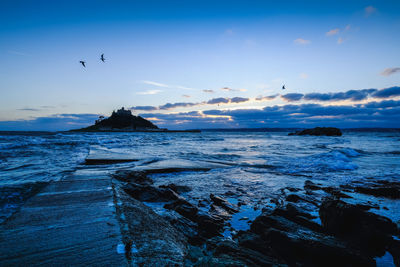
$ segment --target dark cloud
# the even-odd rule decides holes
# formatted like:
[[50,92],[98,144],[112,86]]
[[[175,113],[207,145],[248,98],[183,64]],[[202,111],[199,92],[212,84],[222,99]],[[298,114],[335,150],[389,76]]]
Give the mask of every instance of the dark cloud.
[[281,95],[281,98],[289,102],[297,101],[301,100],[304,95],[299,93],[287,93],[289,94]]
[[306,100],[325,101],[335,101],[346,100],[359,101],[367,99],[371,94],[379,90],[375,89],[363,89],[361,90],[350,90],[345,92],[331,93],[311,93],[304,95],[304,99]]
[[203,92],[208,93],[214,93],[214,90],[209,89],[205,89],[204,91],[203,89]]
[[5,131],[62,131],[67,130],[76,129],[88,126],[94,123],[99,116],[98,114],[57,114],[46,117],[39,117],[34,119],[28,120],[6,121],[0,121],[0,130]]
[[16,109],[19,111],[32,111],[36,112],[37,111],[41,111],[41,109],[35,108],[22,108],[20,109]]
[[379,90],[377,90],[372,96],[376,98],[388,98],[396,96],[400,96],[400,87],[396,86],[392,87],[386,88]]
[[364,107],[371,108],[381,109],[384,108],[399,107],[400,105],[400,100],[386,100],[379,102],[373,101],[375,102],[370,102],[366,104],[363,105]]
[[276,95],[264,96],[259,96],[254,100],[259,101],[272,100],[276,98],[276,97],[280,95],[278,94],[274,94]]
[[218,98],[214,98],[208,101],[207,100],[207,104],[214,104],[229,103],[230,99],[229,98],[225,98],[222,97]]
[[132,110],[138,110],[149,111],[153,111],[158,109],[157,107],[153,106],[136,106],[129,108]]
[[240,103],[249,101],[249,98],[238,97],[234,97],[230,99],[230,102],[233,103]]
[[166,110],[175,108],[184,107],[189,107],[199,105],[199,103],[182,102],[178,103],[169,103],[159,106],[159,109],[162,110]]

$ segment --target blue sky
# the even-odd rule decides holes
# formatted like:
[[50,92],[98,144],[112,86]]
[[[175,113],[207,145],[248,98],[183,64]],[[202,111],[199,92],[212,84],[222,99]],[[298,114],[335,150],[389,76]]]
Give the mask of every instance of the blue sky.
[[[111,111],[122,106],[132,108],[134,113],[152,119],[157,125],[174,129],[188,128],[249,127],[304,127],[323,124],[342,127],[398,127],[399,106],[395,104],[400,98],[398,93],[400,82],[400,1],[368,1],[353,1],[0,1],[0,130],[64,130],[88,125],[99,115],[109,115]],[[372,107],[370,103],[382,102],[390,104]],[[106,63],[99,61],[100,53],[105,53]],[[85,69],[79,63],[80,59],[88,62]],[[336,110],[352,110],[352,112],[332,112],[332,107]],[[286,84],[286,90],[281,90],[282,84]],[[376,91],[362,91],[371,88]]]

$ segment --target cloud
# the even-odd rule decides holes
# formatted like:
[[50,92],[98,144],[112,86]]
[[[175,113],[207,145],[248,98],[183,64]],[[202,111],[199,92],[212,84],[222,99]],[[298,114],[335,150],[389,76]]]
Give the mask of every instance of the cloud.
[[29,55],[23,52],[12,50],[8,50],[7,53],[10,54],[21,56],[29,56]]
[[224,33],[227,35],[233,35],[234,33],[233,29],[227,29],[227,31],[226,29]]
[[310,93],[305,95],[304,98],[306,100],[327,101],[337,101],[346,100],[359,101],[367,99],[371,94],[377,91],[377,89],[363,89],[359,90],[350,90],[345,92],[331,93]]
[[184,102],[181,102],[177,103],[169,103],[162,105],[158,107],[161,110],[167,110],[177,108],[186,107],[190,107],[195,106],[200,104],[198,103],[192,103]]
[[351,29],[351,25],[349,24],[347,25],[346,26],[344,30],[346,31],[349,31]]
[[327,36],[332,36],[338,34],[340,30],[339,28],[334,28],[336,29],[332,29],[327,32],[326,33]]
[[274,94],[276,95],[264,96],[259,96],[256,98],[254,99],[257,101],[263,101],[268,100],[266,101],[271,100],[272,100],[276,98],[279,94]]
[[184,94],[183,93],[182,97],[189,98],[192,96]]
[[365,16],[367,16],[367,17],[371,15],[377,11],[377,9],[375,7],[371,6],[367,6],[367,8],[366,6],[364,10],[365,12]]
[[230,103],[240,103],[249,101],[249,98],[238,97],[234,97],[230,99]]
[[43,109],[33,108],[22,108],[20,109],[16,109],[19,111],[32,111],[37,112],[35,111],[40,111]]
[[337,41],[338,44],[342,44],[344,41],[345,40],[341,37],[339,37]]
[[98,120],[99,114],[55,114],[45,117],[40,117],[28,120],[6,121],[0,121],[0,130],[7,131],[61,131],[86,127],[94,123],[97,118]]
[[138,110],[149,111],[153,111],[158,109],[158,107],[152,106],[134,106],[129,109],[134,110]]
[[184,129],[193,128],[218,128],[275,127],[313,127],[318,126],[353,127],[397,127],[400,116],[400,101],[389,101],[375,102],[359,105],[345,105],[325,106],[318,104],[308,104],[294,105],[290,104],[279,106],[264,107],[263,109],[246,109],[224,110],[206,110],[202,112],[192,112],[173,114],[144,114],[141,116],[156,118],[162,122],[163,127]]
[[142,95],[152,95],[157,94],[163,91],[161,90],[145,90],[147,91],[137,92],[137,94]]
[[167,88],[171,86],[165,84],[152,81],[149,81],[145,80],[141,82],[148,85],[150,85],[159,87],[163,87]]
[[208,93],[214,93],[214,90],[208,89],[204,89],[203,92]]
[[308,74],[304,73],[300,73],[299,76],[301,79],[307,79],[309,77]]
[[364,107],[377,109],[388,108],[396,107],[400,107],[400,100],[384,100],[380,102],[373,101],[375,102],[370,102],[366,104],[363,105]]
[[296,101],[297,101],[301,100],[304,95],[299,93],[287,93],[289,94],[281,95],[281,98],[289,102]]
[[238,91],[245,92],[248,90],[246,89],[233,89],[228,87],[225,87],[221,88],[221,90],[228,91]]
[[225,98],[219,97],[221,98],[214,98],[208,101],[207,100],[207,104],[216,104],[229,103],[229,98]]
[[377,90],[372,96],[376,98],[388,98],[393,97],[400,96],[400,87],[396,86],[392,87],[386,88],[379,90]]
[[388,68],[384,69],[384,71],[380,74],[384,76],[389,76],[396,73],[400,73],[400,67],[396,67],[394,68]]
[[311,41],[309,40],[304,39],[300,38],[296,39],[294,41],[295,44],[302,45],[307,45],[311,43]]

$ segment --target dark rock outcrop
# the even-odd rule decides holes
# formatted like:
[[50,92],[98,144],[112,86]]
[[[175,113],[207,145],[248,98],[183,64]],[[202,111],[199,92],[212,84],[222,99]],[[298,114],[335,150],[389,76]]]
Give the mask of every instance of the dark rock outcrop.
[[316,127],[316,128],[301,130],[303,131],[299,131],[292,133],[287,134],[289,135],[305,135],[324,136],[342,136],[342,133],[340,129],[333,127]]
[[398,235],[399,233],[397,225],[387,218],[370,212],[368,212],[358,206],[349,204],[339,200],[325,200],[321,205],[319,212],[323,227],[330,233],[340,237],[359,247],[364,250],[369,254],[382,256],[387,248],[393,241],[393,235]]
[[383,197],[393,199],[400,199],[400,182],[382,181],[376,181],[375,183],[371,184],[358,186],[354,187],[354,191],[359,193],[376,196],[377,197]]
[[253,221],[250,231],[239,233],[238,239],[240,245],[259,252],[275,259],[290,266],[374,266],[374,259],[364,256],[357,249],[349,249],[344,242],[326,234],[320,225],[310,220],[313,216],[304,212],[296,206],[290,204],[284,208],[278,208],[270,212],[265,212]]

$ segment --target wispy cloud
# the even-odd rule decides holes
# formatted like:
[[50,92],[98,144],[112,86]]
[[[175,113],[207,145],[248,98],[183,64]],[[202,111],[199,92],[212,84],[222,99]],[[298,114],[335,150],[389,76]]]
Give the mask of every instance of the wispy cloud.
[[368,6],[364,8],[365,14],[366,18],[367,17],[375,13],[377,10],[375,7],[371,6]]
[[147,91],[137,92],[137,94],[142,95],[154,95],[159,93],[163,91],[161,90],[145,90]]
[[167,88],[171,86],[162,83],[151,81],[144,80],[143,82],[142,80],[142,83],[155,86],[159,87],[163,87]]
[[338,34],[340,30],[339,28],[334,28],[336,29],[332,29],[327,32],[326,33],[327,36],[332,36]]
[[264,96],[259,96],[254,99],[257,101],[269,101],[274,99],[278,96],[280,95],[278,94],[274,94],[276,95]]
[[221,90],[226,91],[236,91],[245,92],[248,90],[246,89],[235,89],[228,87],[225,87],[221,88]]
[[396,73],[400,73],[400,67],[395,67],[393,68],[387,68],[383,70],[385,71],[381,72],[382,77],[383,76],[389,76]]
[[311,43],[311,42],[312,41],[301,38],[297,38],[299,39],[295,39],[294,42],[295,44],[302,45],[307,45]]
[[216,91],[209,89],[204,89],[203,92],[208,93],[213,93]]
[[29,56],[29,55],[23,52],[12,50],[8,50],[7,53],[20,56]]
[[300,73],[299,76],[301,79],[307,79],[309,77],[308,74],[304,73]]
[[234,33],[233,29],[226,29],[224,33],[226,35],[233,35]]
[[189,98],[192,96],[184,94],[183,93],[182,97]]
[[351,25],[349,24],[347,25],[346,26],[344,30],[346,31],[349,31],[351,29]]
[[33,111],[34,112],[41,111],[41,109],[35,108],[23,108],[19,109],[16,110],[20,111]]
[[345,40],[341,37],[339,37],[337,41],[337,44],[342,44],[344,41]]

